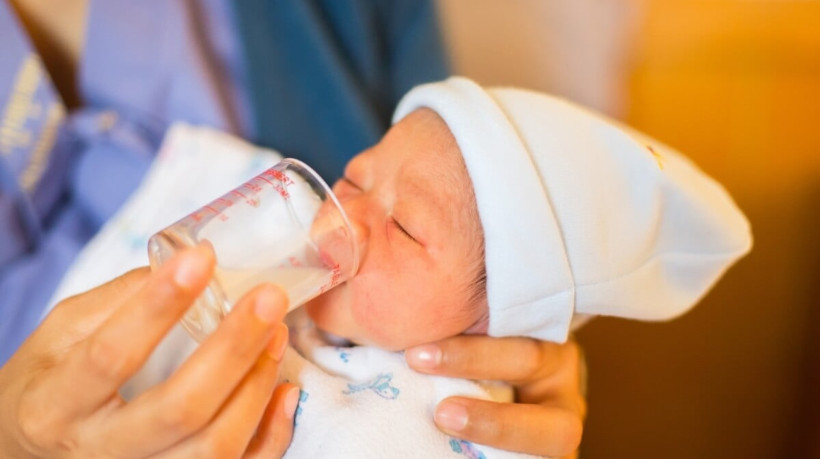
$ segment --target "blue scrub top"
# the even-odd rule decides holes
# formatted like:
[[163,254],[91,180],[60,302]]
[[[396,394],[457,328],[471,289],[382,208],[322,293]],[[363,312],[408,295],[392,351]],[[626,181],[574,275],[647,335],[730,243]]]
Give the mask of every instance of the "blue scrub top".
[[152,161],[167,127],[176,120],[219,128],[309,162],[331,181],[337,178],[350,156],[376,142],[389,125],[390,113],[401,95],[414,85],[448,76],[432,2],[416,0],[304,0],[297,2],[207,0],[188,2],[161,0],[118,0],[90,1],[78,80],[83,107],[67,111],[14,11],[5,0],[0,0],[0,364],[4,363],[38,323],[49,298],[77,253],[134,190]]

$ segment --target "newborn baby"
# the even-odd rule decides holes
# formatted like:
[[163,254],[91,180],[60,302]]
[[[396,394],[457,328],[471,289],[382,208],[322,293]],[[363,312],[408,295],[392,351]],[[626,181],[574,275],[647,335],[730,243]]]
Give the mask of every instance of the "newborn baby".
[[305,314],[291,316],[292,349],[285,360],[282,377],[303,387],[289,457],[448,457],[522,457],[445,436],[432,422],[433,409],[441,399],[458,394],[500,400],[511,397],[510,391],[478,382],[422,375],[409,370],[399,350],[463,333],[483,333],[495,336],[524,336],[563,342],[573,327],[591,315],[608,315],[649,320],[668,319],[689,310],[751,245],[750,226],[724,190],[677,153],[651,139],[566,102],[544,95],[517,89],[485,89],[461,77],[412,89],[397,107],[392,128],[379,143],[352,159],[334,190],[350,218],[362,259],[357,276],[307,304]]

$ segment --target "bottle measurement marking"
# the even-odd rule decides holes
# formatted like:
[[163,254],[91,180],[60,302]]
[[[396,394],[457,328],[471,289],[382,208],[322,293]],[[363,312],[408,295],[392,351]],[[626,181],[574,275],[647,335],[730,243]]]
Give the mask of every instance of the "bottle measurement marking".
[[340,266],[337,262],[331,269],[331,277],[328,282],[324,283],[319,290],[320,294],[324,293],[338,284],[341,278],[341,271]]
[[253,194],[257,194],[262,191],[262,187],[251,180],[252,181],[246,182],[243,186],[243,187],[248,189]]
[[[260,202],[258,196],[263,190],[264,184],[257,183],[259,179],[270,185],[281,197],[288,199],[291,197],[286,187],[294,183],[290,177],[281,171],[275,170],[268,170],[244,183],[242,186],[219,198],[204,207],[199,211],[191,215],[194,221],[199,222],[207,216],[203,212],[208,211],[223,222],[228,220],[229,216],[224,213],[224,210],[233,206],[236,202],[236,198],[242,198],[246,204],[253,207],[258,207]],[[247,192],[244,193],[239,189],[243,189]]]
[[[284,198],[289,198],[289,194],[286,188],[288,183],[286,181],[284,187],[280,184],[284,181],[280,180],[279,179],[280,183],[275,183],[263,175],[270,175],[276,179],[276,174],[268,174],[264,173],[255,178],[260,179],[266,182],[272,186],[274,190],[275,190]],[[283,177],[287,178],[286,176]]]

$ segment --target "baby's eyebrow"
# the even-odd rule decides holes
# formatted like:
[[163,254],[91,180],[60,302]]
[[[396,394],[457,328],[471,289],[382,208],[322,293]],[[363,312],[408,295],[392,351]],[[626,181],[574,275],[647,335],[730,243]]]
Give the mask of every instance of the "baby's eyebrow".
[[415,182],[408,184],[405,190],[406,195],[401,198],[410,201],[423,212],[428,215],[436,215],[449,227],[453,217],[451,212],[444,211],[457,204],[451,201],[449,192],[450,188],[449,184],[442,183],[437,176],[429,176],[426,180],[419,182]]
[[409,190],[412,196],[418,196],[422,198],[421,200],[434,203],[437,207],[441,204],[441,198],[432,186],[430,186],[432,180],[428,180],[423,184],[413,182],[408,185]]

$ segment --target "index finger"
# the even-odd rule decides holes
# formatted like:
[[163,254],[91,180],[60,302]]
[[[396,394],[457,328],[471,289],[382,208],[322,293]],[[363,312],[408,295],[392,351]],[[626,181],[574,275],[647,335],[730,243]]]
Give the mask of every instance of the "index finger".
[[567,352],[566,345],[540,341],[527,338],[498,338],[474,335],[461,335],[433,343],[417,346],[406,350],[405,357],[409,366],[415,370],[424,373],[461,378],[499,380],[519,384],[543,379],[557,372],[562,365],[562,353]]
[[142,366],[161,339],[193,302],[206,285],[213,269],[214,261],[212,251],[200,247],[182,251],[150,276],[144,284],[129,298],[90,297],[84,301],[123,301],[122,305],[96,330],[84,341],[71,350],[64,363],[56,366],[48,379],[41,384],[39,389],[43,395],[42,400],[49,400],[68,417],[83,411],[92,411],[111,397],[128,378]]
[[583,429],[582,417],[573,409],[560,406],[560,404],[546,406],[542,405],[502,403],[458,397],[451,397],[442,401],[435,411],[435,421],[438,427],[451,436],[501,449],[554,457],[562,457],[570,455],[577,450],[581,440]]
[[[83,293],[66,298],[56,305],[43,322],[43,328],[50,330],[60,330],[58,334],[50,333],[51,347],[67,349],[88,336],[110,317],[125,301],[144,286],[150,275],[150,268],[142,267],[130,271],[108,282]],[[97,298],[106,298],[110,301],[96,301]],[[55,337],[60,340],[55,342]]]

